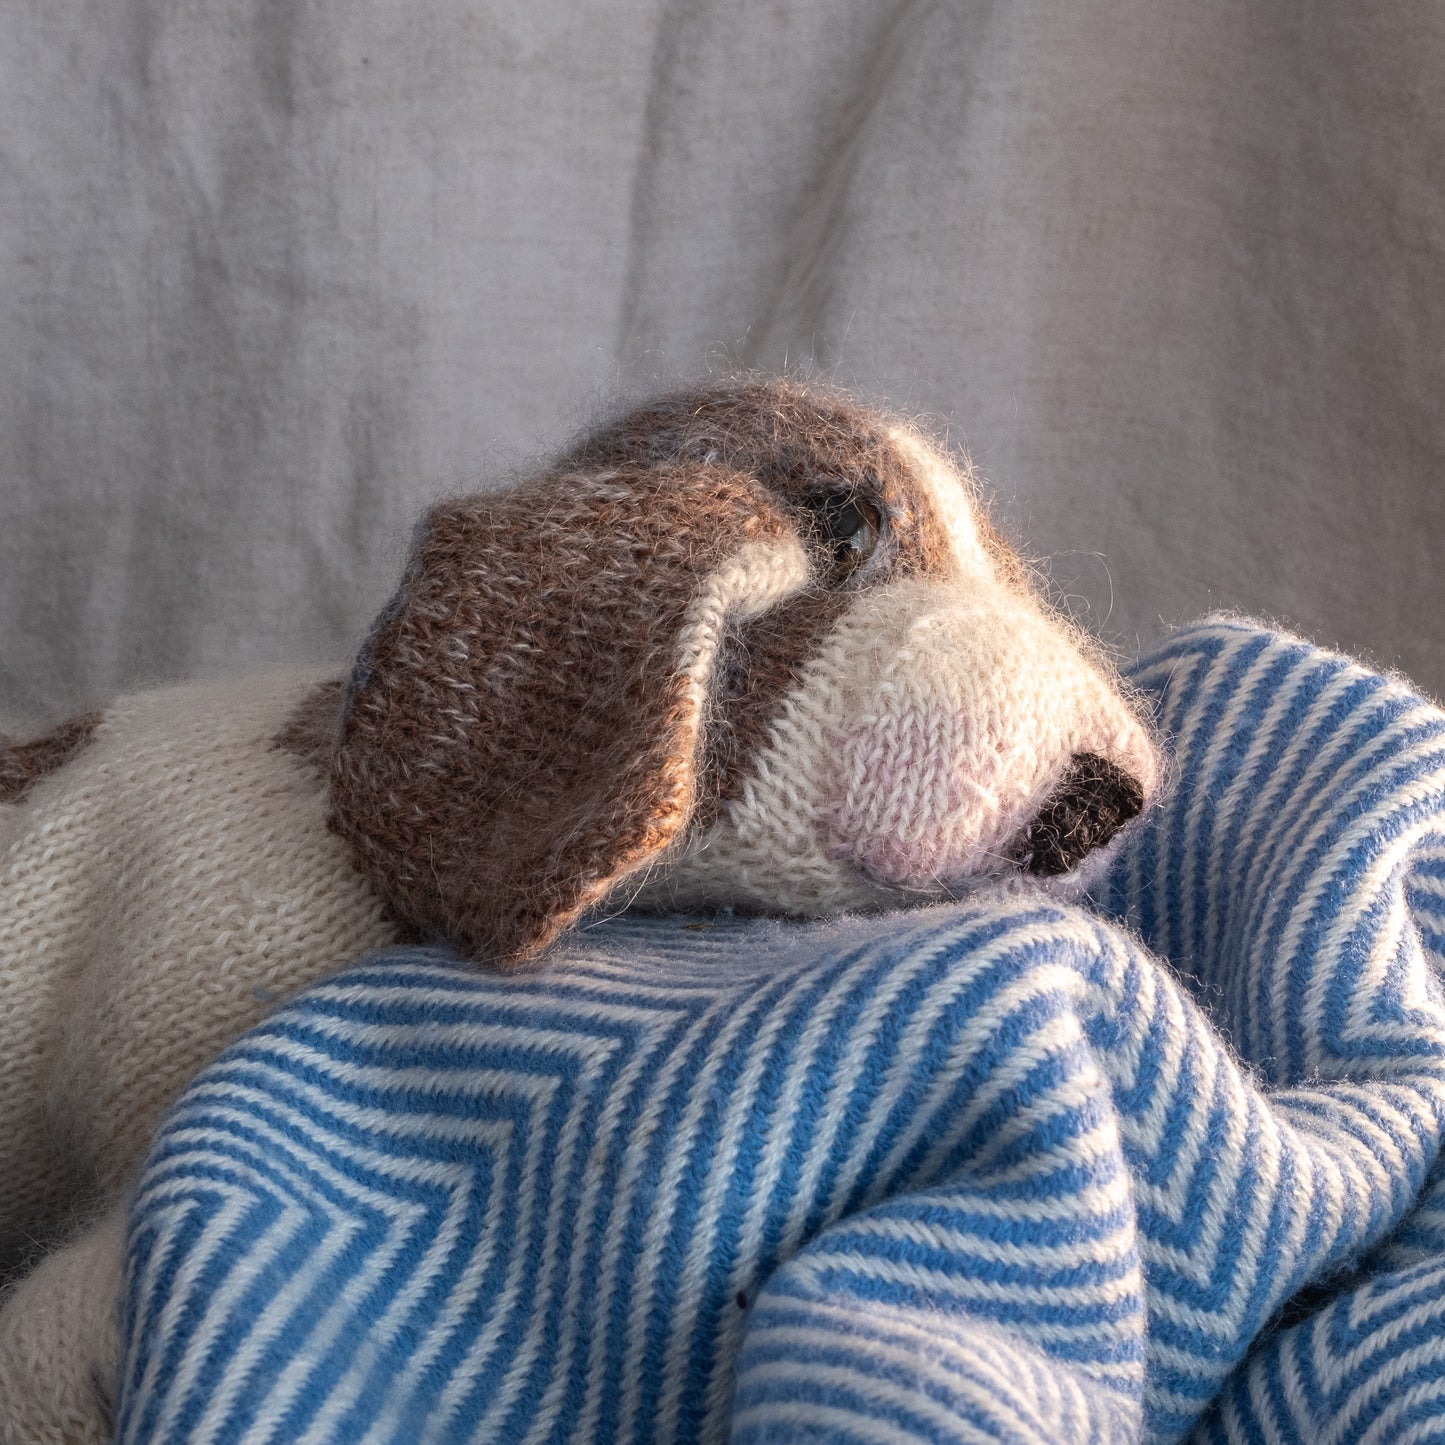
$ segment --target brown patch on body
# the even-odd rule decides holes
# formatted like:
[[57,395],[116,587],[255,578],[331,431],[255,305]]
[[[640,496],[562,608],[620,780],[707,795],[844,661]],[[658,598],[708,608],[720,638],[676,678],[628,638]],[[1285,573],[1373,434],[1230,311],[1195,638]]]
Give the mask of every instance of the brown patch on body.
[[38,739],[23,743],[0,742],[0,803],[18,803],[43,778],[57,771],[82,751],[88,744],[101,720],[101,714],[96,711],[66,722]]
[[328,774],[339,728],[345,680],[337,678],[320,683],[307,693],[272,740],[273,747],[290,753],[324,773]]
[[632,466],[590,475],[562,473],[509,494],[447,503],[431,512],[397,597],[363,652],[340,731],[331,774],[332,820],[373,885],[413,926],[500,961],[524,958],[546,945],[620,878],[648,864],[681,835],[693,813],[704,720],[677,671],[679,636],[690,605],[710,572],[745,543],[788,534],[791,526],[753,480],[716,466]]

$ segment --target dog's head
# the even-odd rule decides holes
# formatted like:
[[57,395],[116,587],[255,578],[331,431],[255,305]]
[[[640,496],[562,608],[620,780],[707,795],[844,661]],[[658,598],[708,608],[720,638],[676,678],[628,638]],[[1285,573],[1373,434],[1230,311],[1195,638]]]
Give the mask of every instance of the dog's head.
[[507,492],[444,503],[424,518],[404,579],[357,661],[331,763],[332,819],[372,881],[408,923],[498,961],[525,959],[603,899],[815,915],[951,896],[975,880],[1009,874],[1069,875],[1143,806],[1160,773],[1154,745],[1106,663],[1034,594],[1026,571],[988,524],[969,478],[915,429],[829,391],[788,381],[749,381],[671,396],[589,436],[548,472]]

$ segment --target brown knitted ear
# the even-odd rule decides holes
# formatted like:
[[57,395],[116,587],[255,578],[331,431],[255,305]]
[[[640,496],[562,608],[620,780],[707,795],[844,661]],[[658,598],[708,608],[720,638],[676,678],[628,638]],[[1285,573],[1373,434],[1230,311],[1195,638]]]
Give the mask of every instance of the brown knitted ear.
[[806,581],[806,560],[792,527],[749,477],[697,464],[551,476],[510,493],[443,504],[427,517],[401,586],[358,661],[332,769],[333,827],[350,841],[360,868],[409,924],[496,961],[520,961],[540,950],[621,880],[653,863],[680,836],[693,813],[712,661],[727,622],[759,612]]

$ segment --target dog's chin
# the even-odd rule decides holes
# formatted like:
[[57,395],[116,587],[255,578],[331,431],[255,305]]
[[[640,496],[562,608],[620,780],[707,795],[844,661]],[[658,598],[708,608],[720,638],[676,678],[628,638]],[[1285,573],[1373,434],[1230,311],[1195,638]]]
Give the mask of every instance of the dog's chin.
[[1001,839],[967,845],[953,853],[953,866],[926,866],[926,850],[861,849],[838,840],[818,838],[812,850],[755,855],[726,825],[717,825],[688,839],[669,856],[624,882],[606,901],[609,913],[631,908],[649,912],[728,912],[806,919],[883,912],[944,903],[995,900],[1076,902],[1102,879],[1119,850],[1122,834],[1095,849],[1067,871],[1049,875],[1029,871],[1016,848],[1005,847]]
[[1091,852],[1069,871],[1047,875],[1037,874],[1018,862],[996,859],[953,877],[930,876],[911,880],[873,875],[867,867],[854,865],[862,882],[886,902],[882,905],[903,907],[950,902],[974,902],[983,900],[1036,901],[1042,898],[1064,903],[1078,903],[1102,883],[1127,838],[1127,830]]

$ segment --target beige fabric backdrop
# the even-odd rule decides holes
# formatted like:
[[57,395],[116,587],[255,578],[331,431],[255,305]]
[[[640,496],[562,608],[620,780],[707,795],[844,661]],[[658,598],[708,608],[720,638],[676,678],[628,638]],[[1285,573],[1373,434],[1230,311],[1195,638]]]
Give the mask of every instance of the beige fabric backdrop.
[[1211,606],[1268,613],[1445,689],[1445,11],[1431,0],[1059,0],[817,0],[408,0],[7,0],[0,31],[0,715],[33,722],[138,682],[348,651],[388,588],[414,512],[434,494],[494,478],[582,424],[602,397],[730,362],[808,364],[946,420],[995,485],[1007,525],[1053,563],[1059,590],[1127,650]]

